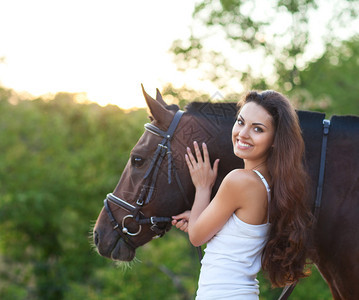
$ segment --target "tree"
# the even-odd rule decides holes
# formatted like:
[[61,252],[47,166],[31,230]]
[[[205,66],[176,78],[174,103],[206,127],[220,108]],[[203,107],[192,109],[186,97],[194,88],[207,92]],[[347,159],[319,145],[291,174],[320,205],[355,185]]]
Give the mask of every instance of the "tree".
[[319,110],[332,114],[350,114],[359,115],[359,88],[357,84],[357,75],[359,67],[359,36],[356,36],[349,40],[341,42],[337,45],[329,45],[322,57],[315,61],[308,64],[307,68],[300,72],[298,78],[298,85],[294,87],[291,93],[296,101],[300,103],[306,108],[314,107]]
[[116,267],[114,263],[98,255],[92,248],[89,232],[103,205],[102,201],[106,194],[114,189],[127,162],[131,149],[144,131],[143,125],[148,121],[147,112],[143,109],[126,112],[113,105],[102,107],[93,103],[76,103],[77,94],[59,93],[49,100],[39,99],[32,101],[21,99],[14,91],[0,88],[0,146],[2,152],[0,162],[0,300],[64,299],[154,299],[190,299],[195,291],[199,267],[195,251],[190,248],[187,237],[181,232],[173,232],[137,250],[138,262],[132,263],[130,269]]
[[284,0],[270,1],[222,0],[212,1],[206,0],[197,3],[193,13],[194,19],[191,36],[186,40],[178,40],[173,43],[172,48],[178,68],[182,70],[193,68],[201,70],[202,78],[207,79],[216,84],[218,88],[224,91],[240,91],[240,86],[244,89],[261,89],[272,88],[283,92],[289,93],[301,84],[300,73],[321,56],[328,45],[337,45],[343,40],[348,40],[356,34],[355,22],[359,11],[359,0],[328,1],[324,3],[317,0]]
[[[17,99],[16,104],[9,104],[10,97],[17,97],[14,92],[1,89],[0,110],[0,144],[2,151],[0,162],[0,258],[2,263],[0,267],[0,299],[63,299],[69,287],[70,279],[75,281],[88,276],[99,261],[99,256],[95,260],[88,238],[90,223],[96,216],[101,206],[101,200],[107,192],[113,189],[127,161],[130,149],[142,132],[146,114],[144,110],[127,113],[115,106],[101,107],[96,104],[79,104],[75,102],[76,94],[59,93],[50,101],[39,99],[32,101]],[[122,121],[133,126],[118,126]],[[21,275],[15,276],[21,269]]]

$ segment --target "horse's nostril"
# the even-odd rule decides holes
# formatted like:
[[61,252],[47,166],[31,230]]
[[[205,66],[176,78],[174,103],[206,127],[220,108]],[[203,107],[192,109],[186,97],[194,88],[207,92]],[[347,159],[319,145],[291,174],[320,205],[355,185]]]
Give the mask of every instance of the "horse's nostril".
[[98,246],[99,240],[99,236],[96,230],[94,233],[94,242],[96,246]]

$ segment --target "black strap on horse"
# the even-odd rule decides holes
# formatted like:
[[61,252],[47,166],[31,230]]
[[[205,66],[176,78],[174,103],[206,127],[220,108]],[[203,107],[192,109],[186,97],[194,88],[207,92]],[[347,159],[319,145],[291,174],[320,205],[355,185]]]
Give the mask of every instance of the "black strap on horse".
[[323,184],[324,180],[325,164],[326,158],[327,142],[329,131],[330,124],[330,120],[323,120],[323,136],[321,152],[321,156],[319,174],[317,189],[316,199],[315,201],[314,212],[315,220],[318,220],[319,216],[322,198]]
[[[327,142],[329,131],[330,124],[330,120],[324,119],[323,122],[323,135],[322,140],[321,155],[319,168],[318,185],[317,183],[316,197],[314,206],[313,210],[314,210],[315,221],[317,221],[319,217],[320,209],[322,200],[322,196],[324,179],[325,167],[327,147]],[[298,282],[298,281],[286,286],[283,290],[278,300],[284,300],[288,299]]]
[[163,158],[167,155],[168,161],[168,183],[170,184],[172,180],[172,163],[171,140],[174,134],[174,132],[184,112],[178,109],[167,131],[163,131],[154,125],[150,123],[145,124],[145,129],[150,132],[154,134],[163,138],[160,144],[159,143],[151,162],[151,163],[144,176],[146,180],[144,187],[149,186],[149,190],[146,198],[144,201],[144,193],[146,192],[146,188],[143,189],[141,193],[139,198],[136,203],[140,206],[149,202],[152,196],[157,178],[158,172],[162,162]]
[[[146,130],[156,135],[163,137],[164,139],[159,146],[162,145],[157,150],[150,166],[146,173],[144,178],[148,178],[149,174],[150,174],[152,169],[155,164],[158,155],[157,153],[162,146],[162,149],[168,145],[168,149],[170,149],[170,139],[172,136],[179,120],[181,118],[183,111],[177,111],[177,112],[167,132],[162,131],[155,126],[153,124],[149,123],[145,125]],[[171,152],[169,152],[168,159],[168,183],[171,184],[171,177],[172,169],[171,171],[172,161]],[[177,171],[175,173],[175,177],[178,183],[178,185],[183,196],[188,205],[189,202],[186,196],[183,188],[179,180]],[[203,257],[202,249],[200,246],[196,248],[200,263]],[[161,162],[157,163],[157,168],[159,168]],[[156,180],[156,175],[152,177]],[[154,173],[157,173],[157,169]],[[146,201],[145,203],[147,203],[147,199]]]

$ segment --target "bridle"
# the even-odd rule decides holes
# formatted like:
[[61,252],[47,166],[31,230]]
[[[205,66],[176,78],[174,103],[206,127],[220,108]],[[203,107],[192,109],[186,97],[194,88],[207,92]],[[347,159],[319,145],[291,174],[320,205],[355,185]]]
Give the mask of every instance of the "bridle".
[[[156,216],[146,217],[141,210],[144,206],[149,203],[153,195],[159,170],[165,156],[167,155],[168,161],[168,184],[171,184],[172,180],[172,174],[174,175],[175,179],[185,201],[188,202],[188,200],[181,183],[172,157],[171,146],[171,141],[178,124],[184,112],[179,109],[175,114],[173,119],[167,131],[163,131],[151,123],[145,124],[145,130],[164,139],[159,143],[149,166],[143,178],[145,181],[135,205],[133,205],[111,193],[107,194],[106,198],[104,201],[104,206],[114,230],[121,236],[128,246],[134,249],[138,248],[128,236],[137,236],[142,231],[142,225],[151,224],[151,230],[154,231],[157,236],[161,237],[170,229],[172,218],[168,217],[158,217]],[[109,205],[109,201],[130,213],[123,218],[121,224],[117,222],[113,214]],[[130,232],[126,226],[126,222],[128,219],[132,219],[137,223],[138,229],[136,232]],[[158,223],[166,223],[160,227]]]

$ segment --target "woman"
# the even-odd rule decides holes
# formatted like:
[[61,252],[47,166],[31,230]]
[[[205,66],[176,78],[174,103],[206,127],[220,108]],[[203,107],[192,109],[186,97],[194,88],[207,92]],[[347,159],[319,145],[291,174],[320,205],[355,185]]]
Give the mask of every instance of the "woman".
[[231,171],[223,180],[214,198],[210,201],[211,190],[216,179],[219,160],[216,160],[211,168],[207,146],[202,143],[203,159],[198,144],[194,142],[194,155],[188,147],[185,157],[196,192],[192,210],[173,217],[173,225],[189,234],[190,241],[195,246],[207,244],[202,264],[197,295],[197,299],[258,299],[259,288],[256,276],[261,268],[266,271],[273,286],[283,286],[306,276],[304,269],[308,255],[309,236],[308,231],[311,221],[311,216],[306,204],[307,176],[303,165],[304,145],[297,115],[290,103],[283,95],[274,91],[266,91],[261,93],[253,92],[248,93],[240,105],[240,109],[232,131],[233,153],[244,160],[244,168]]

